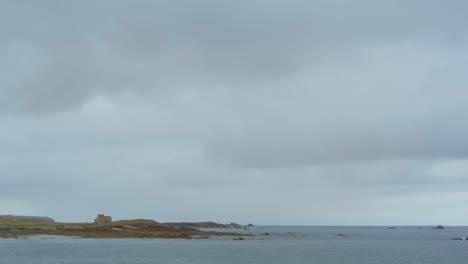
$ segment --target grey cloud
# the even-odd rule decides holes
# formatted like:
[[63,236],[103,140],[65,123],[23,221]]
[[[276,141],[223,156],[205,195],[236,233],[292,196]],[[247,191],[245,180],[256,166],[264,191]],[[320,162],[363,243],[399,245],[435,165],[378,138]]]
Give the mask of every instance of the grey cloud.
[[[352,160],[448,158],[460,158],[466,156],[466,142],[463,138],[468,129],[464,124],[468,117],[462,100],[466,97],[466,92],[455,83],[463,83],[464,76],[456,74],[442,76],[439,71],[440,57],[445,55],[435,55],[439,51],[430,49],[418,55],[413,55],[420,52],[412,48],[403,50],[398,46],[390,46],[388,55],[385,49],[373,56],[369,62],[355,63],[344,70],[335,64],[316,73],[312,72],[307,80],[286,80],[287,92],[271,89],[275,84],[254,95],[244,93],[242,98],[249,98],[236,105],[228,104],[215,107],[225,107],[229,117],[214,123],[212,129],[224,137],[211,139],[206,145],[207,153],[217,158],[223,157],[239,166],[294,166],[304,164]],[[443,71],[458,70],[458,58],[454,64],[450,61],[444,67]],[[450,80],[448,84],[441,80]]]
[[[429,42],[439,40],[454,43],[465,34],[462,26],[466,19],[462,12],[467,9],[464,3],[450,3],[441,5],[436,1],[410,1],[386,3],[377,3],[373,1],[349,2],[325,1],[295,1],[286,3],[281,1],[254,1],[237,5],[229,1],[167,2],[140,1],[130,4],[125,1],[102,2],[78,1],[66,5],[56,1],[46,1],[39,3],[25,1],[3,3],[4,22],[1,31],[3,38],[7,40],[3,46],[3,71],[16,68],[3,78],[2,101],[4,111],[56,111],[79,106],[94,96],[123,90],[132,92],[146,90],[166,93],[186,87],[207,88],[221,84],[242,85],[265,79],[277,80],[295,73],[306,65],[320,65],[331,57],[348,57],[356,47],[406,39],[421,38]],[[449,11],[451,16],[442,16]]]
[[[49,215],[64,221],[86,221],[99,211],[119,218],[146,217],[164,221],[204,220],[301,224],[430,224],[443,220],[443,215],[458,215],[457,220],[445,218],[447,223],[461,223],[468,220],[453,203],[466,204],[467,140],[466,76],[467,4],[463,1],[247,1],[140,1],[5,1],[0,4],[0,204],[9,213]],[[431,213],[434,206],[442,208],[437,217]]]

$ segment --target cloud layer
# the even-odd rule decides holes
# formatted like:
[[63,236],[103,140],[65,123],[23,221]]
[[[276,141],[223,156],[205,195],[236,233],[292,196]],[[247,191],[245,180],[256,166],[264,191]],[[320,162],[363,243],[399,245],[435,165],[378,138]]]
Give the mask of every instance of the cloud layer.
[[[468,4],[461,1],[394,1],[390,3],[371,1],[251,1],[244,3],[225,1],[142,1],[75,1],[71,3],[56,1],[6,1],[0,4],[0,180],[0,204],[6,213],[49,215],[63,221],[89,220],[98,212],[112,214],[115,218],[148,217],[163,221],[196,221],[203,220],[253,222],[269,224],[461,224],[468,222],[468,215],[462,213],[461,204],[467,203],[468,141],[468,113],[465,69],[468,61],[467,36]],[[441,211],[434,216],[434,206]]]

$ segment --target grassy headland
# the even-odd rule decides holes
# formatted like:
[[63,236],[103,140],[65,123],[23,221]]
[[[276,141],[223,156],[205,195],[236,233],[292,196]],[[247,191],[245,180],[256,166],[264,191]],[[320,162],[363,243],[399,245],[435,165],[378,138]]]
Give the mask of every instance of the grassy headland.
[[227,232],[210,232],[188,227],[178,227],[161,224],[153,220],[144,219],[122,220],[106,224],[82,223],[47,223],[39,221],[19,219],[9,219],[0,216],[0,238],[16,238],[25,236],[44,235],[65,236],[87,238],[169,238],[190,239],[200,237],[205,238],[211,236],[237,236],[240,234]]

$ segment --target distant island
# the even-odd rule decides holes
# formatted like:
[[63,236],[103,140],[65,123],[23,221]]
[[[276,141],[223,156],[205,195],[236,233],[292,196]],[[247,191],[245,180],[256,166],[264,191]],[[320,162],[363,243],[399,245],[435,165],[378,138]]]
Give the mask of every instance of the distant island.
[[232,222],[228,224],[222,224],[208,221],[206,222],[169,222],[163,223],[161,224],[176,227],[181,227],[202,228],[239,228],[250,227],[254,227],[254,225],[253,224],[249,224],[245,226]]
[[212,222],[205,222],[191,223],[187,222],[179,223],[162,223],[149,219],[137,219],[113,221],[110,216],[98,215],[93,223],[59,223],[48,217],[24,216],[4,215],[0,217],[0,238],[15,238],[39,235],[61,236],[85,238],[156,238],[179,239],[207,238],[211,236],[232,236],[247,235],[231,232],[224,232],[204,231],[196,228],[230,228],[232,223],[225,225]]
[[49,217],[33,216],[25,216],[7,215],[0,215],[0,219],[7,219],[15,221],[18,220],[28,220],[38,222],[51,223],[55,223],[55,220]]

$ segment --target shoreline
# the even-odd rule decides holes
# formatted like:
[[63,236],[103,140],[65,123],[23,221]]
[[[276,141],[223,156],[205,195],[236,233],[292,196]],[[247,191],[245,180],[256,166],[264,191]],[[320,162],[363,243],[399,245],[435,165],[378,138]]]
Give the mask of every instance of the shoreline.
[[241,235],[248,236],[248,234],[243,234],[231,232],[227,232],[205,231],[193,228],[185,227],[174,227],[158,224],[134,224],[118,225],[112,224],[106,225],[84,224],[72,224],[70,225],[58,223],[56,224],[32,225],[28,226],[16,225],[0,226],[0,238],[17,238],[41,235],[46,236],[57,236],[71,238],[145,238],[178,239],[201,239],[213,236],[229,236],[236,237]]

